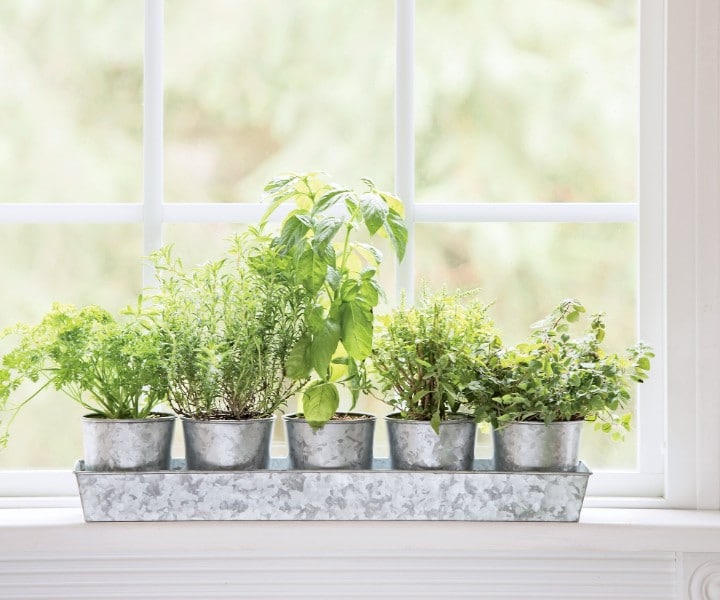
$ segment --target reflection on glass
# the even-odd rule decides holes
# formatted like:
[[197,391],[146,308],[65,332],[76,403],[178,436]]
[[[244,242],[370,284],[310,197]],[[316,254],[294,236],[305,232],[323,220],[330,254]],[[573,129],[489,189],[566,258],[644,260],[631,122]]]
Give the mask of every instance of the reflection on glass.
[[[0,226],[0,256],[13,258],[0,262],[0,278],[5,282],[0,299],[0,330],[17,322],[36,323],[55,301],[79,305],[97,304],[116,312],[134,301],[141,288],[141,271],[142,231],[139,225],[96,226],[66,225],[29,225],[25,226]],[[84,410],[62,394],[51,390],[46,390],[22,410],[13,425],[9,445],[0,452],[0,468],[71,468],[75,460],[82,456],[80,417]],[[8,348],[0,343],[0,355]],[[21,389],[16,397],[24,397]]]
[[324,170],[341,181],[356,181],[365,176],[373,177],[380,189],[393,189],[394,3],[383,0],[346,0],[340,3],[323,0],[297,0],[280,4],[263,0],[224,1],[218,0],[175,0],[166,4],[166,197],[168,201],[256,202],[265,183],[280,172]]
[[496,0],[417,0],[416,35],[416,180],[418,201],[451,202],[631,202],[635,200],[637,107],[637,25],[635,0],[535,0],[527,2]]
[[142,106],[143,4],[141,0],[39,0],[32,2],[0,2],[0,66],[5,84],[0,87],[0,111],[3,116],[3,133],[0,145],[0,202],[138,202],[142,197]]
[[[526,338],[530,325],[545,316],[562,298],[573,297],[581,300],[590,312],[605,311],[607,326],[606,346],[612,351],[619,351],[636,342],[636,226],[626,224],[546,224],[489,223],[471,224],[418,225],[416,243],[418,282],[425,281],[434,289],[446,285],[450,290],[478,288],[484,301],[494,302],[490,312],[508,344],[515,344]],[[582,458],[596,469],[614,468],[631,469],[636,465],[636,431],[629,435],[626,443],[614,443],[589,425],[584,436]]]

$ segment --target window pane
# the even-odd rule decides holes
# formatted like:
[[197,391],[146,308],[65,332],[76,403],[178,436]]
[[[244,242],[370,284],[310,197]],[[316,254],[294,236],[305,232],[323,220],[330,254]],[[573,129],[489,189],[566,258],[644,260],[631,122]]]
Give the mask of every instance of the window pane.
[[472,201],[495,202],[630,202],[635,201],[638,99],[636,2],[632,0],[540,0],[522,1],[490,0],[417,0],[416,85],[417,195],[419,201],[453,202]]
[[[53,301],[83,305],[98,304],[114,312],[134,301],[141,288],[140,256],[142,247],[141,225],[104,226],[56,225],[0,226],[0,256],[6,257],[0,264],[0,277],[3,281],[3,292],[0,296],[0,330],[17,322],[36,323],[49,309]],[[47,390],[24,407],[11,428],[9,447],[0,451],[0,468],[71,468],[74,461],[82,456],[80,417],[84,410],[64,395]],[[0,344],[0,355],[8,350],[9,344]],[[25,398],[21,390],[14,398]],[[35,387],[27,387],[24,391],[28,392]]]
[[[417,229],[416,254],[419,281],[425,279],[433,289],[446,285],[450,290],[479,288],[484,301],[494,302],[490,312],[508,344],[514,344],[524,339],[530,331],[530,325],[545,316],[564,298],[573,297],[582,301],[590,313],[602,311],[606,312],[607,328],[606,346],[612,351],[619,351],[636,341],[636,226],[628,224],[548,224],[488,223],[475,224],[419,225]],[[636,436],[631,434],[625,443],[614,443],[588,425],[584,438],[582,457],[594,469],[633,469],[636,464]]]
[[0,202],[138,202],[141,198],[142,176],[142,102],[143,6],[141,0],[39,0],[32,2],[0,2],[0,65],[5,83],[0,89],[0,110],[3,115],[3,134],[0,140]]
[[353,182],[370,175],[381,189],[393,188],[393,158],[394,3],[383,0],[346,0],[339,2],[304,0],[280,3],[261,0],[175,0],[166,4],[166,197],[168,201],[257,202],[265,183],[280,172],[324,170],[343,182]]

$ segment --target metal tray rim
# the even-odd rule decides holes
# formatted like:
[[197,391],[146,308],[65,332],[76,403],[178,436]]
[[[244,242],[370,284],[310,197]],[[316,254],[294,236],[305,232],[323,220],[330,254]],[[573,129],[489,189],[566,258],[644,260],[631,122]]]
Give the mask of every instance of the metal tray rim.
[[392,473],[401,475],[416,474],[426,475],[430,474],[445,475],[492,475],[496,474],[525,476],[530,475],[553,476],[581,476],[588,477],[593,473],[584,462],[580,461],[576,470],[572,471],[544,470],[512,471],[497,470],[491,467],[492,460],[476,459],[472,470],[441,470],[437,469],[417,470],[401,470],[389,468],[389,458],[374,458],[372,469],[287,469],[287,457],[273,457],[269,469],[253,470],[189,470],[185,468],[185,460],[180,458],[173,459],[171,470],[133,471],[91,471],[84,468],[84,459],[77,459],[72,472],[77,476],[87,475],[100,476],[116,476],[160,474],[164,475],[181,474],[191,474],[195,475],[210,474],[254,475],[272,473],[285,472],[298,474],[303,473],[341,474],[376,473],[385,475]]

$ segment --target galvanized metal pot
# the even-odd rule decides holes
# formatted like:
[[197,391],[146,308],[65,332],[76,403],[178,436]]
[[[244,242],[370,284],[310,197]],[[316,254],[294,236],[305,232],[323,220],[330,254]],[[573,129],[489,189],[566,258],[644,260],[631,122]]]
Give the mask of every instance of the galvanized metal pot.
[[288,457],[291,469],[372,469],[374,431],[376,419],[373,415],[361,413],[340,413],[354,416],[359,418],[334,420],[329,421],[320,428],[313,429],[306,420],[294,414],[282,416],[286,428],[289,451]]
[[147,471],[170,470],[172,436],[175,422],[175,415],[164,414],[144,419],[110,419],[88,416],[82,418],[84,457],[85,468],[90,471]]
[[189,470],[257,470],[269,468],[272,432],[276,416],[243,420],[198,420],[181,417],[186,451],[186,465]]
[[399,413],[393,413],[385,417],[388,431],[391,467],[400,470],[425,470],[429,469],[444,470],[472,470],[476,435],[476,422],[470,417],[459,417],[440,422],[439,435],[433,430],[429,421],[408,420],[400,417]]
[[497,470],[510,471],[575,471],[579,462],[579,443],[584,421],[555,422],[548,424],[537,422],[521,422],[509,424],[493,431],[494,453],[495,466]]

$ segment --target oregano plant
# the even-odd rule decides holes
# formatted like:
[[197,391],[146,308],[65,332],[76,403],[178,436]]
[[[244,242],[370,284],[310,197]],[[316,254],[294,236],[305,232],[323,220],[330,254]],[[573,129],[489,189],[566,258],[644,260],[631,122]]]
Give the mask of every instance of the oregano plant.
[[631,415],[627,410],[633,384],[642,382],[647,378],[651,359],[654,355],[651,348],[642,342],[631,346],[621,353],[607,353],[603,346],[605,335],[604,315],[600,313],[590,315],[586,329],[581,336],[571,336],[571,326],[578,322],[586,309],[578,300],[566,299],[559,304],[548,317],[536,324],[529,340],[499,353],[491,368],[479,372],[478,376],[492,382],[495,390],[492,400],[477,402],[477,418],[490,420],[495,427],[501,427],[506,423],[525,421],[545,422],[581,420],[596,421],[596,427],[618,439],[631,427]]
[[388,239],[397,258],[402,261],[407,243],[407,231],[403,219],[403,205],[397,197],[377,189],[371,180],[363,179],[364,189],[359,191],[333,183],[322,173],[284,174],[265,185],[265,199],[270,203],[259,228],[264,231],[269,218],[282,204],[293,205],[271,242],[281,257],[288,257],[298,285],[314,297],[307,309],[304,332],[288,356],[287,375],[297,381],[310,380],[303,389],[303,415],[312,425],[318,427],[330,420],[338,410],[340,399],[339,384],[350,389],[353,408],[360,393],[369,386],[364,363],[372,352],[374,311],[383,292],[376,276],[383,257],[377,248],[358,239],[362,230],[371,236],[382,235]]

